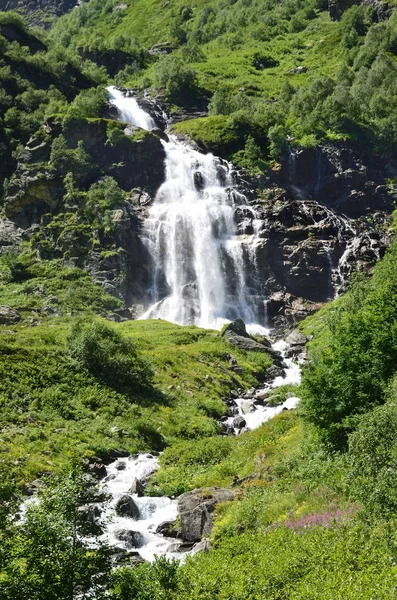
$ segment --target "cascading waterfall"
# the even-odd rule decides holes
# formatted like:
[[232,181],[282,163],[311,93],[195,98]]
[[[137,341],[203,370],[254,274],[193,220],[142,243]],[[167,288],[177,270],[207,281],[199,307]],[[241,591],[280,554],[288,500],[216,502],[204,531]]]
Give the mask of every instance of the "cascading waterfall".
[[249,324],[258,320],[248,281],[250,254],[248,246],[251,240],[237,234],[234,214],[236,206],[246,205],[246,198],[233,190],[230,168],[210,154],[202,155],[172,137],[169,142],[164,142],[166,154],[166,180],[159,190],[144,227],[143,238],[153,258],[153,279],[151,292],[154,304],[146,313],[145,318],[160,318],[182,324],[193,323],[202,327],[219,328],[226,321],[239,316]]
[[156,128],[156,124],[150,115],[140,108],[135,98],[131,97],[127,97],[119,90],[113,86],[107,88],[109,96],[109,103],[116,107],[120,116],[120,120],[134,126],[136,126],[150,131]]
[[[233,183],[231,166],[210,154],[203,155],[172,136],[167,141],[163,141],[166,157],[166,181],[159,189],[142,231],[142,240],[146,245],[152,258],[152,283],[150,292],[152,304],[142,318],[160,318],[180,324],[195,324],[202,327],[219,328],[226,322],[240,316],[248,325],[260,321],[258,314],[259,283],[255,278],[254,253],[252,249],[252,242],[256,235],[238,235],[235,217],[236,207],[253,212],[244,195],[237,191]],[[111,103],[118,109],[121,121],[150,130],[157,126],[152,118],[140,108],[134,98],[127,98],[115,87],[108,88]]]

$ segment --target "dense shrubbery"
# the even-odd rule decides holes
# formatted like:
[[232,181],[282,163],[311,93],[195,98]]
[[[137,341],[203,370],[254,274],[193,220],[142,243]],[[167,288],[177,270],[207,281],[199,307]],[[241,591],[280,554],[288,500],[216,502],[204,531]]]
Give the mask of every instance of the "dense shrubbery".
[[127,394],[132,394],[136,389],[141,390],[151,386],[153,378],[153,371],[148,362],[139,356],[131,339],[123,336],[115,329],[98,321],[89,322],[78,321],[72,328],[69,335],[67,344],[69,354],[78,364],[86,369],[93,375],[115,389]]
[[196,75],[195,71],[181,60],[172,56],[164,56],[156,64],[154,70],[154,77],[155,85],[165,89],[166,93],[170,100],[181,103],[186,102],[190,102],[194,97],[196,89]]
[[330,329],[330,338],[326,347],[316,356],[312,356],[310,364],[305,371],[303,384],[305,392],[305,400],[304,407],[307,418],[318,427],[324,439],[337,447],[345,447],[347,442],[347,434],[355,428],[357,416],[384,402],[387,396],[387,387],[396,370],[397,358],[397,247],[395,243],[383,260],[377,267],[372,279],[355,283],[346,298],[332,314],[329,325]]

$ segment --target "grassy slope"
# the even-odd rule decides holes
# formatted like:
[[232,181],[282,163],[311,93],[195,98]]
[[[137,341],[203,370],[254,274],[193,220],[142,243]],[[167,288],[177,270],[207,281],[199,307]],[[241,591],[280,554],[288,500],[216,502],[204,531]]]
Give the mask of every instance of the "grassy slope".
[[[327,74],[333,77],[339,69],[342,56],[339,41],[338,24],[331,21],[328,12],[318,12],[318,16],[312,19],[304,30],[295,33],[291,32],[279,35],[268,41],[262,41],[253,37],[251,28],[236,25],[238,40],[232,39],[229,32],[220,35],[216,39],[200,44],[200,48],[204,54],[204,61],[190,63],[197,72],[200,86],[212,92],[222,86],[238,92],[239,88],[243,87],[255,94],[267,93],[271,97],[278,94],[284,82],[288,80],[294,85],[304,85],[319,75]],[[148,49],[154,44],[171,40],[169,28],[178,16],[181,8],[187,5],[181,0],[175,0],[164,8],[158,2],[151,0],[138,0],[130,4],[116,24],[113,13],[104,14],[86,22],[83,27],[74,29],[73,45],[87,45],[98,36],[108,40],[116,40],[120,36],[133,36],[143,48]],[[252,59],[255,53],[270,55],[280,64],[262,71],[252,67]],[[203,8],[214,6],[213,0],[200,0],[191,7],[193,14],[190,24],[196,22]],[[288,74],[289,70],[303,63],[309,69],[307,73],[297,76]],[[235,11],[233,5],[224,11]],[[136,84],[137,79],[132,79],[127,83]],[[58,35],[58,27],[54,31],[54,35]],[[58,26],[62,30],[63,21]],[[250,9],[255,12],[255,5]]]
[[[47,264],[47,279],[35,278],[20,283],[0,284],[0,304],[7,303],[22,310],[23,320],[17,325],[0,325],[0,366],[1,372],[0,403],[4,457],[16,461],[19,481],[32,479],[38,472],[50,469],[67,459],[73,453],[107,454],[111,448],[121,448],[129,452],[162,448],[167,444],[217,435],[219,430],[215,419],[225,413],[226,408],[221,399],[235,386],[247,387],[256,383],[255,374],[263,373],[272,361],[266,356],[231,349],[216,332],[209,332],[193,327],[182,327],[159,321],[137,321],[113,325],[127,336],[131,336],[141,354],[151,360],[155,370],[155,387],[149,395],[134,391],[127,395],[107,386],[71,361],[65,350],[66,338],[74,317],[67,315],[81,313],[81,302],[84,297],[85,309],[108,311],[119,303],[101,291],[77,270],[62,270],[57,262],[57,276],[50,279],[50,268]],[[39,309],[48,303],[48,292],[58,300],[54,305],[60,316],[48,316]],[[229,371],[228,355],[231,350],[243,370],[242,376]],[[78,275],[77,281],[69,276],[71,272]],[[85,294],[77,293],[76,283]]]

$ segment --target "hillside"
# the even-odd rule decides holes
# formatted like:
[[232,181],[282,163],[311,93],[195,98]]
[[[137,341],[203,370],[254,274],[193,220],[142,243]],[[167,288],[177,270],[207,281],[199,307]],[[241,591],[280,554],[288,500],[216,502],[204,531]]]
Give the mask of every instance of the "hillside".
[[396,598],[397,314],[397,255],[395,214],[397,171],[397,14],[394,0],[361,3],[315,0],[200,0],[190,3],[180,0],[92,0],[80,3],[44,2],[0,2],[0,375],[0,600],[379,600]]

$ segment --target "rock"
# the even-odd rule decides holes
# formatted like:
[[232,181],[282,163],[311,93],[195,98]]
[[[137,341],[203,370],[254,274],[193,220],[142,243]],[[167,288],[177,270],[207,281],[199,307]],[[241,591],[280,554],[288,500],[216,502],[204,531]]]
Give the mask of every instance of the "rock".
[[181,532],[180,528],[177,527],[176,521],[166,521],[162,523],[156,528],[156,533],[162,535],[166,537],[175,538],[180,538],[181,536]]
[[254,402],[255,401],[249,400],[245,401],[244,401],[240,404],[241,410],[244,415],[254,412],[256,409]]
[[245,324],[242,320],[238,318],[226,326],[226,327],[222,332],[222,336],[225,337],[231,332],[243,337],[249,338],[249,336],[246,330]]
[[213,524],[213,515],[215,507],[218,503],[234,500],[234,492],[230,489],[225,489],[213,487],[211,488],[194,490],[183,494],[178,498],[178,509],[180,517],[182,534],[183,539],[187,541],[194,542],[200,541],[203,536],[208,536],[212,530]]
[[88,465],[88,470],[90,474],[91,474],[98,479],[102,479],[107,476],[107,473],[106,468],[101,459],[97,458],[93,459],[92,458]]
[[307,340],[306,336],[300,332],[301,331],[295,329],[287,336],[285,340],[288,345],[293,346],[303,346],[306,344]]
[[203,539],[194,545],[192,549],[191,554],[193,556],[199,552],[208,552],[211,548],[212,547],[209,539],[207,538]]
[[246,426],[246,422],[244,418],[242,416],[238,416],[234,418],[233,422],[233,426],[238,429],[241,429]]
[[233,432],[233,428],[230,424],[225,422],[221,422],[220,424],[221,426],[223,436],[224,435],[231,435]]
[[140,480],[136,478],[133,478],[129,492],[131,494],[136,494],[139,496],[137,497],[142,497],[144,494],[144,486]]
[[294,74],[300,74],[304,73],[308,71],[308,68],[302,65],[291,69],[287,72],[289,73]]
[[174,45],[170,42],[164,42],[153,45],[150,49],[148,54],[155,55],[168,54],[172,52],[174,48]]
[[117,464],[116,468],[118,471],[125,470],[126,468],[126,463],[122,461]]
[[18,323],[21,319],[21,316],[18,311],[14,309],[4,305],[0,305],[0,325],[10,325]]
[[193,176],[194,184],[197,190],[201,191],[205,186],[205,181],[203,176],[201,172],[197,171],[193,173]]
[[262,344],[248,337],[244,337],[235,333],[231,331],[225,335],[225,341],[243,350],[250,351],[260,352],[264,353],[268,353],[268,349]]
[[124,494],[118,501],[115,508],[117,514],[121,516],[131,517],[132,519],[137,520],[139,519],[139,509],[131,496]]
[[102,528],[100,522],[101,511],[99,507],[95,504],[88,504],[88,505],[79,506],[78,510],[81,522],[84,526],[85,532],[88,533],[97,535],[102,532]]
[[271,366],[271,367],[267,369],[267,376],[269,380],[273,380],[278,377],[282,377],[286,374],[285,373],[283,369],[274,365]]
[[129,530],[119,530],[114,533],[117,539],[124,542],[127,548],[138,548],[142,547],[145,543],[143,534],[140,532]]

